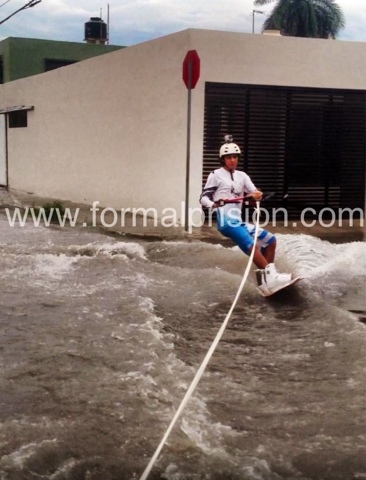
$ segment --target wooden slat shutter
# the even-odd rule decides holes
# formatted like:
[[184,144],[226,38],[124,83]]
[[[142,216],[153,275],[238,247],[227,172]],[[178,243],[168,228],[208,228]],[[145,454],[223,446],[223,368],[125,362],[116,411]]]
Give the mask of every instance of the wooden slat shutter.
[[204,184],[209,173],[219,166],[218,153],[225,134],[231,134],[243,152],[241,167],[251,176],[255,184],[265,192],[276,192],[276,196],[265,205],[267,209],[286,207],[290,217],[297,217],[306,206],[318,212],[325,207],[334,209],[345,208],[363,208],[365,199],[365,136],[366,122],[365,117],[366,95],[364,91],[278,87],[207,83],[205,99],[203,178]]

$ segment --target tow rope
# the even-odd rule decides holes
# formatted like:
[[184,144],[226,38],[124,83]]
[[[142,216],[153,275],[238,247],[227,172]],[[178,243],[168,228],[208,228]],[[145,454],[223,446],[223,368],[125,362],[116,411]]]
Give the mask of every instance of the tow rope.
[[254,252],[256,246],[259,228],[260,208],[260,204],[257,200],[256,205],[256,217],[254,239],[253,247],[241,282],[231,307],[227,315],[212,344],[200,366],[193,380],[175,414],[162,439],[146,468],[140,478],[140,480],[146,480],[159,455],[175,424],[185,407],[193,393],[203,374],[207,365],[211,358],[224,332],[246,282],[253,262]]

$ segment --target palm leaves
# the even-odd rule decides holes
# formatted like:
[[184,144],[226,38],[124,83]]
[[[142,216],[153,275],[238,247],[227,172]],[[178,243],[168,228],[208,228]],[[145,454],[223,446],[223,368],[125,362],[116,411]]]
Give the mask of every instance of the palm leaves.
[[[341,8],[336,4],[334,0],[276,0],[276,4],[269,16],[265,21],[263,26],[263,30],[272,29],[276,29],[281,31],[285,35],[300,37],[327,38],[336,38],[340,31],[345,25],[345,19]],[[264,5],[273,2],[274,0],[255,0],[254,5]]]

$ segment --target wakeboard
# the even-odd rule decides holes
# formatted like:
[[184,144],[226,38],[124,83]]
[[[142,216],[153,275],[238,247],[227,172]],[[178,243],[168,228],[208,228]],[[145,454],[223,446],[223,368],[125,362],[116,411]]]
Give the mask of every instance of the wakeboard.
[[304,278],[299,276],[297,277],[296,277],[284,285],[281,286],[276,289],[270,289],[272,290],[268,293],[265,293],[260,290],[259,290],[262,295],[262,296],[267,297],[271,296],[276,293],[285,289],[292,285],[296,284],[298,282]]

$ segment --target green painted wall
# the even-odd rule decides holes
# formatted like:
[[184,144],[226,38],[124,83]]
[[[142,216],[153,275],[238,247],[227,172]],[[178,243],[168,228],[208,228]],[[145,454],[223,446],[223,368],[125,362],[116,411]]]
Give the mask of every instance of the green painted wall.
[[45,72],[45,59],[72,61],[79,61],[114,51],[123,48],[122,46],[104,45],[99,45],[83,43],[21,38],[10,37],[0,42],[0,54],[2,58],[3,66],[3,81],[4,83],[21,78]]

